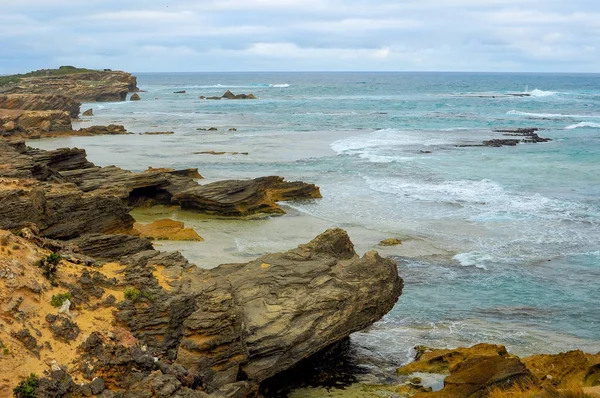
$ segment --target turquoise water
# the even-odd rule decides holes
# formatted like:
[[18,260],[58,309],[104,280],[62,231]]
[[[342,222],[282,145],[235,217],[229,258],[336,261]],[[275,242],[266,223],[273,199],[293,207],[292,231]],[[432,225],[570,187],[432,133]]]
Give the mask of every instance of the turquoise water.
[[[347,227],[359,249],[374,249],[378,238],[395,236],[426,243],[428,249],[392,252],[407,286],[397,306],[377,325],[353,336],[352,342],[361,356],[395,364],[407,361],[413,345],[456,346],[486,341],[505,344],[515,353],[554,352],[576,348],[600,352],[600,201],[600,75],[429,73],[210,73],[201,74],[138,74],[142,102],[83,104],[94,109],[95,116],[81,125],[117,122],[135,133],[171,130],[176,134],[167,136],[84,137],[32,142],[39,147],[77,146],[86,148],[92,161],[100,165],[114,164],[136,170],[154,167],[198,167],[208,181],[276,174],[321,185],[323,200],[288,204],[295,215],[260,222],[263,236],[248,237],[237,223],[227,255],[249,256],[289,248],[311,237],[322,225]],[[455,146],[503,137],[493,129],[539,127],[541,136],[553,138],[552,142],[497,148]],[[207,101],[197,97],[219,95],[228,89],[237,93],[255,93],[259,101]],[[193,153],[206,150],[249,152],[249,155],[204,156]],[[215,126],[218,133],[196,130]],[[510,95],[527,91],[528,97]]]

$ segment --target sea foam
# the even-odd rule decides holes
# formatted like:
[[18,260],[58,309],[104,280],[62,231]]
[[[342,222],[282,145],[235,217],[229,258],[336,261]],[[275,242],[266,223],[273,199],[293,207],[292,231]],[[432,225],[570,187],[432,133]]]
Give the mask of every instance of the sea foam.
[[581,122],[579,123],[567,126],[565,129],[569,129],[586,128],[600,128],[600,123],[586,122]]

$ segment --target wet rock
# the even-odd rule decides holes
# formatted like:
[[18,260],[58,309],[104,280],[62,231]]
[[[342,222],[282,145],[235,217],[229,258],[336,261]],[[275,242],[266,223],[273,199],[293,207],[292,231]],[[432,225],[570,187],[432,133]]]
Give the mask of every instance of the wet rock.
[[131,95],[130,100],[131,101],[137,101],[141,100],[141,96],[140,98],[139,94],[135,93]]
[[104,126],[98,125],[92,126],[78,130],[79,135],[122,135],[129,134],[124,127],[125,126],[120,125],[110,124],[111,125]]
[[227,90],[222,96],[221,98],[232,99],[258,99],[253,95],[255,94],[234,94],[229,90]]
[[195,187],[174,195],[173,200],[181,205],[182,209],[188,209],[211,215],[232,216],[244,216],[257,213],[273,213],[280,214],[285,212],[274,203],[274,202],[298,199],[321,198],[318,186],[301,182],[284,182],[282,177],[273,176],[247,180],[234,180],[222,181]]
[[486,146],[494,147],[511,146],[516,146],[521,141],[517,139],[493,139],[491,140],[483,141],[483,145]]
[[94,115],[93,113],[93,109],[91,108],[89,109],[85,111],[84,111],[82,115],[85,116],[90,117],[88,116],[92,116]]
[[175,133],[172,131],[165,131],[163,132],[157,131],[153,132],[145,132],[144,135],[172,135]]
[[175,94],[185,94],[186,92],[186,90],[181,90],[177,91],[174,91]]
[[382,246],[392,246],[401,245],[402,243],[402,241],[400,239],[396,238],[389,238],[382,240],[379,244]]

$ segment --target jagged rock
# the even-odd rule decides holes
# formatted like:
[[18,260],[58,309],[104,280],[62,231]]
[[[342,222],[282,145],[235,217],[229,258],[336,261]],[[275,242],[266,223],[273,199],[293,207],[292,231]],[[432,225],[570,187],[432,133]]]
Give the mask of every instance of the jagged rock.
[[81,135],[120,135],[129,134],[125,128],[121,125],[111,124],[107,126],[102,126],[98,125],[92,126],[78,130]]
[[579,350],[552,355],[535,355],[522,360],[529,370],[541,381],[543,385],[549,385],[560,388],[568,388],[574,386],[595,386],[600,385],[600,353],[594,355],[585,353]]
[[488,357],[493,356],[510,357],[505,347],[501,345],[483,344],[478,344],[474,346],[467,348],[460,347],[455,349],[432,349],[422,346],[415,347],[416,353],[415,361],[399,369],[397,373],[405,375],[416,372],[433,373],[448,373],[450,369],[457,365],[461,362],[476,357]]
[[85,116],[91,116],[95,115],[93,113],[93,109],[91,108],[89,109],[85,111],[84,111],[82,115]]
[[68,239],[92,232],[110,232],[130,230],[134,221],[129,214],[130,209],[118,197],[86,195],[72,184],[49,184],[31,181],[29,186],[13,186],[0,181],[0,213],[0,228],[11,229],[20,229],[31,223],[38,224],[42,236],[57,239]]
[[131,95],[130,100],[131,101],[137,101],[141,100],[141,96],[140,98],[139,94],[135,93]]
[[283,213],[285,212],[274,203],[278,201],[312,198],[321,198],[318,186],[301,182],[284,182],[282,177],[272,176],[258,178],[251,180],[234,180],[222,181],[195,187],[174,195],[173,200],[181,205],[185,209],[189,209],[207,214],[226,216],[243,216],[258,213]]
[[154,299],[150,302],[136,303],[126,300],[119,305],[118,319],[129,327],[137,338],[153,350],[164,352],[195,375],[201,376],[204,387],[210,392],[235,381],[241,373],[252,383],[258,383],[378,320],[393,307],[402,290],[402,281],[398,276],[395,263],[370,252],[360,259],[345,232],[339,229],[327,231],[307,244],[285,253],[267,255],[247,264],[224,265],[208,271],[193,267],[183,259],[163,256],[151,251],[137,253],[126,260],[125,282],[151,294]]
[[190,241],[202,241],[205,240],[201,238],[193,228],[185,228],[183,222],[176,221],[169,219],[161,219],[148,224],[134,223],[133,229],[140,233],[143,237],[161,240]]
[[396,238],[389,238],[382,240],[379,244],[382,246],[392,246],[401,245],[402,243],[402,241],[400,239]]
[[67,131],[72,130],[71,119],[67,112],[57,110],[47,111],[8,110],[7,110],[0,109],[0,134],[11,136],[19,134],[20,135],[32,138],[38,137],[43,133]]
[[186,90],[178,90],[180,91],[176,91],[173,93],[178,94],[185,94],[186,92]]
[[[227,90],[222,96],[221,98],[232,99],[256,99],[256,96],[253,94],[234,94],[229,90]],[[211,97],[208,98],[211,99]]]
[[153,249],[152,244],[146,239],[129,235],[119,234],[112,235],[106,234],[87,234],[78,237],[70,242],[79,248],[80,252],[86,255],[97,259],[108,260],[118,260],[124,256],[137,253],[143,251]]
[[46,320],[50,325],[50,329],[55,339],[62,340],[68,342],[76,339],[80,332],[80,330],[77,324],[66,317],[59,315],[58,316],[49,314],[46,316]]
[[149,167],[146,171],[159,171],[173,176],[186,177],[194,179],[203,179],[203,176],[199,174],[198,169],[194,168],[182,169],[178,170],[170,168],[157,168]]
[[441,398],[480,398],[486,396],[491,388],[506,389],[516,385],[533,386],[537,385],[537,380],[517,357],[509,354],[503,345],[479,344],[469,348],[443,349],[428,349],[422,346],[416,347],[417,355],[415,361],[399,369],[398,374],[409,375],[415,372],[450,374],[444,381],[444,389],[426,395]]
[[516,146],[521,141],[517,139],[493,139],[491,140],[483,141],[483,145],[486,146],[494,147],[511,146]]
[[460,363],[451,370],[451,374],[444,381],[444,387],[441,391],[430,394],[431,397],[474,398],[482,398],[487,396],[489,391],[494,388],[503,389],[507,389],[516,385],[529,387],[535,385],[536,381],[524,364],[516,357],[511,358],[499,356],[493,356],[489,357],[478,357],[470,359]]
[[45,76],[23,77],[18,84],[3,89],[4,93],[11,94],[37,94],[54,95],[59,93],[76,101],[85,102],[124,101],[128,93],[137,91],[137,78],[128,73],[119,71],[90,71],[84,72]]
[[58,172],[65,171],[89,168],[94,166],[94,164],[88,161],[86,152],[84,149],[72,148],[59,148],[59,149],[47,151],[48,150],[31,149],[26,153],[31,156],[34,162],[39,165],[43,165]]
[[29,329],[24,328],[17,332],[13,333],[12,337],[13,337],[22,343],[25,348],[35,354],[35,355],[39,356],[39,349],[37,341],[35,337],[31,335]]
[[71,118],[77,118],[79,114],[81,103],[72,99],[66,95],[48,94],[0,94],[0,109],[24,110],[37,111],[63,111],[68,112]]

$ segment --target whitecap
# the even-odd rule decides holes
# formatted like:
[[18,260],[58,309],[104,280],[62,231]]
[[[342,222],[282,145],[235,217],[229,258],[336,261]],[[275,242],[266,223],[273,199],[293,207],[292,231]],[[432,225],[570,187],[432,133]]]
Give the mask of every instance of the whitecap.
[[505,114],[510,115],[525,116],[539,118],[600,118],[600,115],[577,115],[563,114],[543,113],[539,113],[525,112],[514,110],[510,110]]
[[453,259],[460,263],[462,266],[469,267],[475,267],[480,269],[487,270],[485,263],[488,263],[494,261],[494,259],[491,255],[478,252],[470,252],[466,253],[460,253],[454,256]]
[[533,97],[548,97],[554,95],[558,93],[551,91],[546,91],[540,90],[536,88],[536,89],[533,90],[527,93],[528,94]]
[[581,123],[574,124],[566,127],[565,129],[587,128],[600,128],[600,123],[586,122],[579,122]]
[[285,83],[283,84],[272,84],[271,87],[278,88],[286,88],[290,87],[290,84]]

